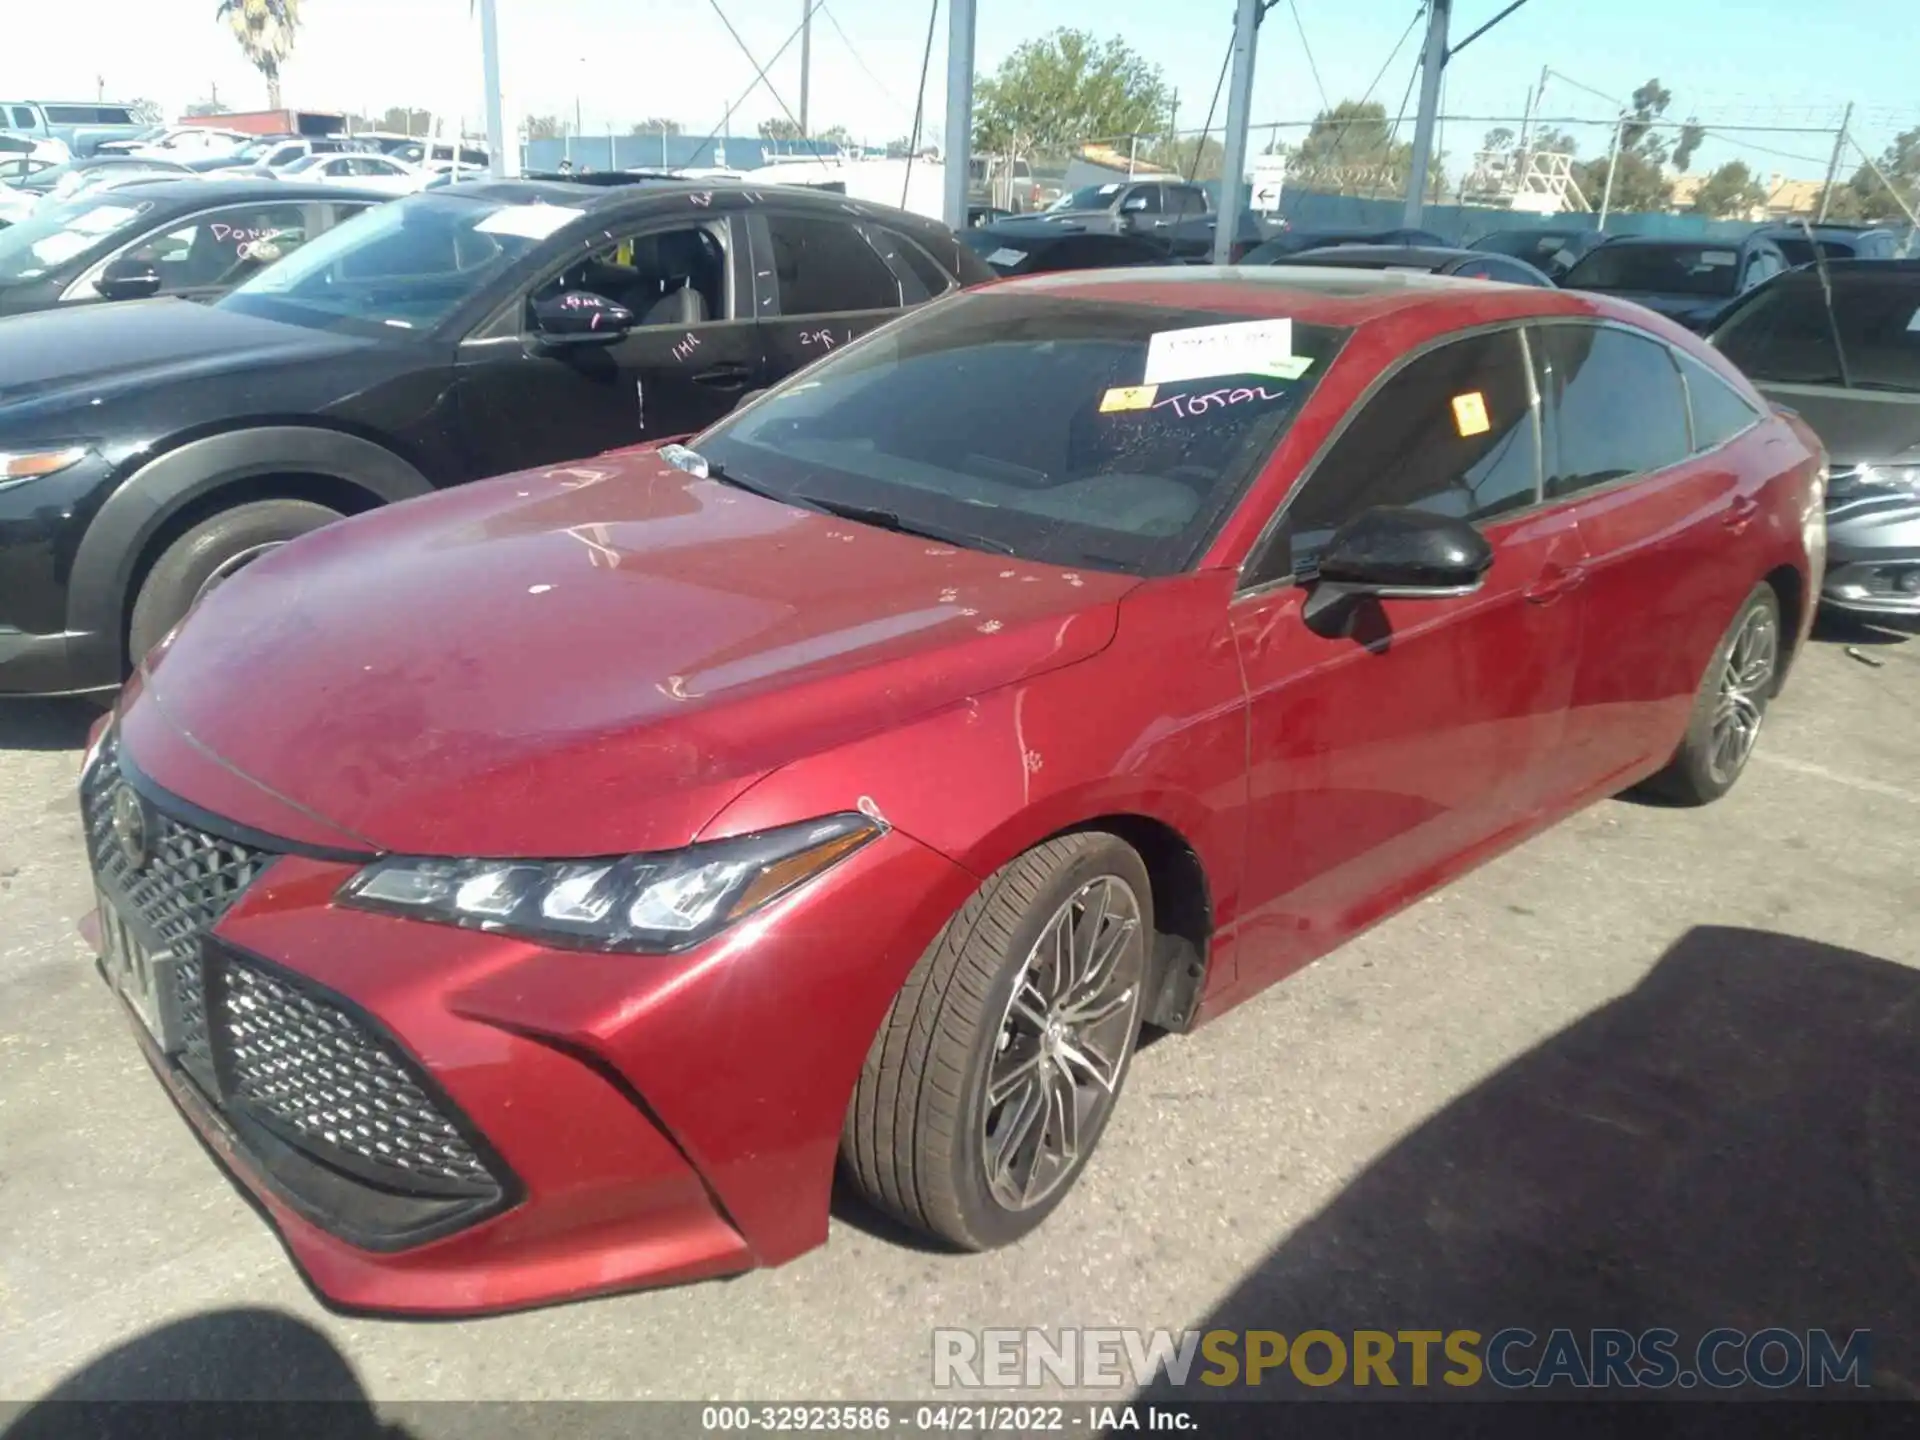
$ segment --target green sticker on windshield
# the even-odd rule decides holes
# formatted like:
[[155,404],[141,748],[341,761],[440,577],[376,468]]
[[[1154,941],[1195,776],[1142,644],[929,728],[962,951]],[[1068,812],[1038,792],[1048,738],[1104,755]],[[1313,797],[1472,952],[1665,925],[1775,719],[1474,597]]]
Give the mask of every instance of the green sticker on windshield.
[[1270,361],[1260,370],[1254,373],[1262,373],[1285,379],[1298,379],[1309,370],[1313,362],[1311,357],[1292,355]]

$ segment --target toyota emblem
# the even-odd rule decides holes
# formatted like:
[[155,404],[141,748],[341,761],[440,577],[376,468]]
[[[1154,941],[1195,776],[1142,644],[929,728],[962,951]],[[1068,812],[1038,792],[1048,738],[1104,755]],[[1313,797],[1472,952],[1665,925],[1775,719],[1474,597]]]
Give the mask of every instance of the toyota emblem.
[[149,861],[149,827],[145,801],[129,786],[122,784],[116,791],[112,804],[111,824],[114,837],[127,864],[134,872],[143,869]]

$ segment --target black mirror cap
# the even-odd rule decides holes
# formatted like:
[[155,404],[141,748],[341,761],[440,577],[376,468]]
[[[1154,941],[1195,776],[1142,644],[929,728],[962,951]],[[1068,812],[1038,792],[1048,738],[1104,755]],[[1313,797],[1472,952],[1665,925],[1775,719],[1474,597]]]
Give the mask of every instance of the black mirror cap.
[[111,300],[146,298],[159,294],[162,280],[155,266],[145,259],[122,258],[109,262],[95,283],[96,290],[104,297]]
[[1352,518],[1335,532],[1318,562],[1318,580],[1350,590],[1408,597],[1460,594],[1476,588],[1494,559],[1492,548],[1480,530],[1464,520],[1406,508],[1374,507]]
[[623,338],[636,325],[636,316],[626,307],[592,291],[570,290],[534,302],[534,327],[544,341],[566,344],[611,344]]

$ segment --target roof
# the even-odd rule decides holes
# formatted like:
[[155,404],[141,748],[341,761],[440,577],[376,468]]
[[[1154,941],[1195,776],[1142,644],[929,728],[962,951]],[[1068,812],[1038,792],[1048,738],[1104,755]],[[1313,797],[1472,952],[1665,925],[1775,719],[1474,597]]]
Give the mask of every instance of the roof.
[[1346,263],[1356,268],[1374,269],[1383,266],[1425,267],[1434,268],[1462,259],[1485,260],[1489,252],[1450,247],[1386,245],[1337,245],[1277,257],[1271,263],[1277,265],[1308,265],[1336,267]]
[[988,288],[1046,292],[1098,302],[1133,304],[1290,318],[1306,323],[1353,327],[1407,311],[1430,309],[1436,312],[1435,329],[1447,329],[1449,319],[1461,324],[1545,315],[1609,315],[1645,323],[1644,312],[1602,296],[1528,286],[1504,285],[1419,272],[1345,268],[1317,265],[1143,267],[1109,271],[1070,271],[1002,281]]
[[893,226],[919,230],[934,229],[951,236],[945,225],[897,208],[807,186],[770,184],[747,178],[686,179],[645,174],[632,177],[628,183],[598,184],[546,179],[480,179],[443,186],[426,193],[442,196],[469,196],[510,204],[543,203],[566,206],[589,213],[632,205],[639,200],[668,200],[704,196],[756,203],[774,198],[785,204],[825,211],[844,211],[885,221]]

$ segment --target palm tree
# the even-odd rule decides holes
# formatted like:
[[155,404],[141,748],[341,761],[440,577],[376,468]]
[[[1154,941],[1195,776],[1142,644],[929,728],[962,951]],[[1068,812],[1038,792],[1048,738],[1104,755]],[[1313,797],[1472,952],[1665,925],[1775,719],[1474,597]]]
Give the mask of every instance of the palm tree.
[[280,67],[291,51],[299,21],[299,0],[220,0],[216,18],[227,20],[248,60],[267,80],[269,109],[281,109]]

